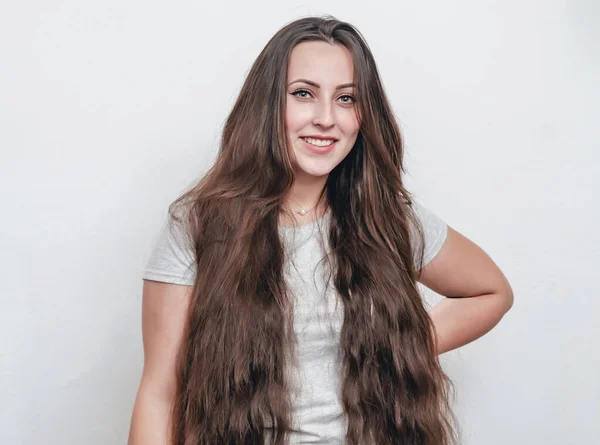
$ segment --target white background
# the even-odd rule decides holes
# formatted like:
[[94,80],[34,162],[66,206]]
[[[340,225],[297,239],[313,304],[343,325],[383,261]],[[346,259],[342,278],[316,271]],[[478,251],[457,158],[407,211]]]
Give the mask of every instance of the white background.
[[477,341],[442,357],[457,387],[457,408],[467,445],[543,444],[554,445],[599,443],[600,417],[599,229],[600,6],[596,1],[459,1],[455,2],[307,1],[290,6],[280,1],[231,2],[111,0],[95,1],[1,0],[0,19],[0,274],[0,444],[95,445],[125,443],[142,366],[141,321],[141,273],[171,201],[205,170],[215,154],[219,132],[251,64],[269,38],[285,23],[308,14],[332,14],[357,26],[370,44],[405,135],[409,188],[431,209],[486,250],[509,277],[515,291],[515,306],[493,332]]

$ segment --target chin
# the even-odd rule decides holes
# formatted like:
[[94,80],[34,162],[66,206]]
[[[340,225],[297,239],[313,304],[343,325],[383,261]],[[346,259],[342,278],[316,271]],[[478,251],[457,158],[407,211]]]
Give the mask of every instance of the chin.
[[316,165],[313,163],[304,163],[300,162],[295,164],[295,169],[298,174],[306,175],[316,177],[322,177],[330,174],[334,167],[328,163],[319,163],[322,165]]

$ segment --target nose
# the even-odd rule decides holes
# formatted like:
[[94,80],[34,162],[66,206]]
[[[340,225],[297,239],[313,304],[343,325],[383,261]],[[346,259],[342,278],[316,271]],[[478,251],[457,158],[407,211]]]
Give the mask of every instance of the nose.
[[314,125],[327,128],[332,126],[334,123],[334,113],[332,104],[328,102],[316,104],[315,116],[314,114],[313,123]]

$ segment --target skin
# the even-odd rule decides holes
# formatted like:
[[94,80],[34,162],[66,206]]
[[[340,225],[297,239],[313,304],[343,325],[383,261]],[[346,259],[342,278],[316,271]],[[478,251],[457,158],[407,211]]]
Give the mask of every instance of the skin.
[[495,327],[512,306],[514,299],[513,291],[506,277],[501,270],[483,249],[453,228],[448,225],[448,233],[444,244],[436,256],[422,270],[418,281],[439,294],[447,297],[430,310],[429,314],[434,326],[436,341],[436,356],[465,345],[479,338]]
[[[285,122],[289,141],[292,148],[292,158],[296,176],[294,185],[286,198],[286,204],[293,209],[305,208],[310,209],[314,207],[330,172],[349,154],[356,140],[360,126],[355,104],[353,82],[353,61],[350,53],[344,46],[325,42],[304,42],[297,45],[291,53],[288,69],[288,78],[285,115]],[[319,136],[337,139],[333,149],[326,153],[316,153],[308,147],[306,142],[301,139],[306,136]],[[299,222],[307,222],[317,217],[321,208],[298,217]]]

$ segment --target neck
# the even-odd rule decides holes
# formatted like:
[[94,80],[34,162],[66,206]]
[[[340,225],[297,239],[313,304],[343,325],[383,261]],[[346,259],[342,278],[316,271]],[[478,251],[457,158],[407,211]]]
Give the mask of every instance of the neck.
[[[319,217],[323,209],[321,205],[317,206],[319,197],[326,183],[328,175],[320,177],[316,177],[304,174],[297,174],[291,188],[284,197],[282,203],[283,207],[293,212],[296,217],[312,219]],[[298,214],[302,210],[307,210],[305,215]]]

